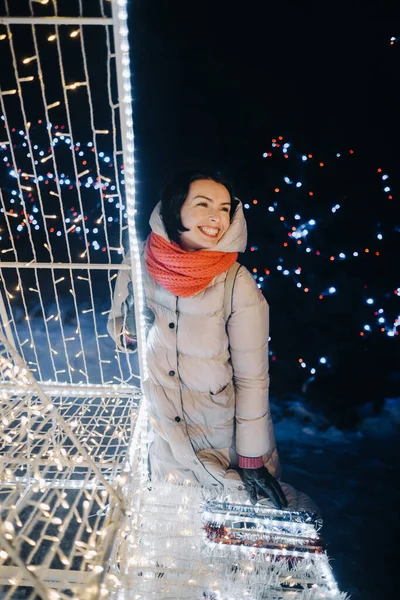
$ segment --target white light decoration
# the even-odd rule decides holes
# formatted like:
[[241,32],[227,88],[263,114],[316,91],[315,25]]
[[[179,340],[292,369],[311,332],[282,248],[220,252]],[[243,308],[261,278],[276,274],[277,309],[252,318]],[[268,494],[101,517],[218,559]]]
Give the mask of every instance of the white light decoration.
[[[319,537],[320,525],[316,516],[293,508],[278,512],[268,504],[252,506],[245,492],[210,491],[188,484],[149,482],[148,461],[149,429],[145,399],[137,384],[147,379],[142,280],[134,217],[136,213],[132,98],[126,0],[99,0],[96,16],[85,16],[71,17],[57,14],[57,4],[42,0],[30,4],[30,15],[1,19],[7,31],[2,38],[2,61],[8,61],[15,76],[4,87],[0,72],[1,149],[6,149],[11,192],[0,188],[0,208],[9,245],[2,249],[0,268],[0,589],[6,600],[23,597],[56,600],[151,600],[213,598],[217,600],[273,600],[282,595],[298,600],[345,600],[346,595],[339,592]],[[129,272],[134,285],[136,319],[139,326],[139,352],[135,355],[122,354],[105,332],[115,277],[124,270]],[[31,115],[32,107],[40,104],[46,142],[43,148],[35,138],[39,115]],[[104,57],[104,70],[86,54],[87,30],[96,27],[91,55]],[[29,33],[29,56],[17,56],[15,40]],[[75,72],[66,77],[65,58],[73,43]],[[57,68],[45,70],[51,55]],[[129,247],[131,262],[120,262]],[[35,4],[42,4],[40,17],[35,17]],[[19,113],[17,132],[12,120]],[[38,87],[28,85],[32,76]],[[15,235],[26,236],[21,244]]]

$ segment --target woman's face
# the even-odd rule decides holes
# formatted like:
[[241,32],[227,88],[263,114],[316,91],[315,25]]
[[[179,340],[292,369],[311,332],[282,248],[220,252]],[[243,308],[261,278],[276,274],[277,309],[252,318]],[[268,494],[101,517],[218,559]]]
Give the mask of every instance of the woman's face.
[[214,248],[230,226],[230,213],[231,201],[229,192],[225,186],[212,180],[197,180],[190,185],[186,199],[181,208],[181,219],[184,226],[189,231],[183,232],[180,236],[180,246],[187,251],[193,251],[201,249],[210,249]]

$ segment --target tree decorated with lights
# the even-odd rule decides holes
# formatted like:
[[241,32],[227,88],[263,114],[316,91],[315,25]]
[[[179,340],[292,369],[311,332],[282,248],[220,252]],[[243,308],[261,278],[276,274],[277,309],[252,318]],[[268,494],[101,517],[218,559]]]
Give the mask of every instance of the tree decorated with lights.
[[349,425],[356,421],[356,405],[371,401],[378,410],[388,389],[388,375],[393,368],[399,351],[398,337],[400,321],[400,279],[392,264],[397,251],[400,226],[398,218],[398,201],[392,188],[390,174],[380,164],[371,170],[353,149],[327,153],[323,158],[309,153],[297,153],[289,142],[281,136],[272,140],[271,149],[263,154],[264,166],[258,198],[246,205],[252,236],[248,264],[271,306],[271,366],[273,391],[279,393],[304,391],[307,397],[323,405],[328,412],[339,414],[338,424]]

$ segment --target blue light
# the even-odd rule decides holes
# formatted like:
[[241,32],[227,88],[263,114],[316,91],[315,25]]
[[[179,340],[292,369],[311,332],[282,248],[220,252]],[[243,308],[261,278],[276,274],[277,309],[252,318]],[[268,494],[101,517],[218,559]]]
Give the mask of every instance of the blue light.
[[298,188],[302,186],[302,183],[301,182],[297,182],[296,185],[297,189]]
[[336,157],[340,157],[342,155],[340,153],[336,153]]
[[297,285],[298,288],[301,288],[302,286],[302,284],[298,282]]
[[99,157],[104,157],[104,152],[100,152],[99,155]]
[[306,250],[307,253],[311,252],[311,248],[307,247]]
[[288,274],[289,276],[289,271],[287,270],[285,270],[284,269],[283,274],[287,276]]
[[377,234],[377,238],[380,240],[384,239],[383,238],[382,234],[378,233],[380,234]]
[[330,287],[328,291],[329,291],[330,294],[332,294],[336,292],[336,288],[334,287]]
[[107,164],[110,160],[110,158],[109,157],[105,157],[104,160]]
[[277,268],[277,270],[281,271],[282,270],[282,266],[280,265],[278,265]]
[[262,157],[263,155],[263,158],[267,158],[268,157],[268,153],[264,152],[266,153],[263,153]]
[[312,220],[309,221],[309,225],[311,225],[312,226],[316,224],[316,221],[312,219]]
[[270,206],[271,207],[268,207],[269,212],[274,212],[275,208],[274,210],[274,207]]
[[366,302],[370,305],[374,303],[374,300],[372,298],[368,298]]
[[285,176],[284,179],[285,183],[290,184],[292,184],[292,182],[289,177]]
[[327,361],[326,357],[321,357],[319,360],[320,363],[322,364],[326,364],[327,362]]
[[382,177],[382,180],[384,180],[388,179],[389,176],[386,174],[385,173]]
[[371,331],[371,327],[368,325],[364,325],[364,330],[369,331]]
[[379,323],[383,323],[385,322],[385,318],[384,317],[380,317],[378,320]]
[[308,159],[306,155],[302,155],[302,161],[307,161]]
[[394,337],[395,333],[395,332],[391,330],[387,332],[387,335],[390,337]]
[[310,371],[311,374],[315,374],[316,373],[316,369],[314,368],[313,367]]
[[339,257],[343,259],[347,258],[346,257],[344,253],[343,252],[339,254]]
[[384,189],[385,192],[390,192],[391,188],[388,186],[387,185]]
[[244,208],[247,209],[251,208],[250,207],[250,205],[248,204],[244,204]]
[[382,314],[384,311],[381,307],[378,311],[379,314]]
[[353,252],[353,256],[356,257],[358,257],[359,253],[357,252]]
[[299,220],[301,219],[300,215],[296,214],[294,217],[294,219]]

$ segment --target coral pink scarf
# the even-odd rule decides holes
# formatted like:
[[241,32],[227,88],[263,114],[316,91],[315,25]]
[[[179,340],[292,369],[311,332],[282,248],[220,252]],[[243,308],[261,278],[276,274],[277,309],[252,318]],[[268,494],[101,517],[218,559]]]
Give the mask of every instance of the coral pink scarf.
[[207,251],[202,250],[187,252],[174,242],[169,242],[152,232],[149,236],[146,243],[146,267],[157,283],[179,297],[188,297],[193,296],[203,290],[210,284],[214,277],[228,270],[237,259],[239,253],[233,252]]

